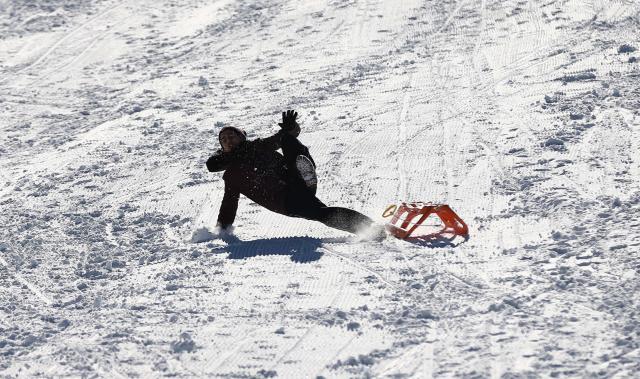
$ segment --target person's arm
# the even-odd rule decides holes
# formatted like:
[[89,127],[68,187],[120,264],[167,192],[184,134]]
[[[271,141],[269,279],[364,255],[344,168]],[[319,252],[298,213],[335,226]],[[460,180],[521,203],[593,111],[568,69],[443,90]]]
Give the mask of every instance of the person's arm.
[[225,171],[233,162],[246,160],[250,154],[252,149],[251,144],[255,141],[246,141],[237,146],[232,152],[225,152],[221,149],[217,150],[215,154],[208,159],[206,163],[207,168],[210,172]]
[[282,135],[286,132],[283,130],[281,130],[276,133],[268,137],[264,138],[259,138],[251,142],[251,143],[266,149],[275,150],[279,149],[281,146]]
[[233,159],[232,155],[225,153],[221,150],[217,150],[215,154],[213,155],[207,160],[206,165],[208,171],[213,172],[223,171],[227,169]]
[[240,194],[239,191],[234,188],[225,181],[225,187],[223,199],[221,204],[217,221],[217,226],[221,227],[222,229],[226,229],[232,225],[235,219]]
[[283,121],[277,124],[282,128],[278,132],[271,136],[263,139],[258,139],[253,142],[256,144],[269,149],[276,150],[281,147],[282,135],[287,134],[297,138],[300,133],[300,127],[296,120],[298,113],[292,110],[287,111],[282,113],[282,117]]

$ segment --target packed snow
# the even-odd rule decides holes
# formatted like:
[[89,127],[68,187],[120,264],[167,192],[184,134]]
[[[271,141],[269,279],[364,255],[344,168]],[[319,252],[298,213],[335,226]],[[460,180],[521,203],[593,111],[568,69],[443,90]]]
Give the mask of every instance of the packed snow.
[[[0,377],[24,377],[435,378],[638,377],[640,363],[640,2],[628,0],[288,1],[274,0],[0,1]],[[204,162],[218,148],[217,133],[225,124],[243,128],[251,139],[275,134],[282,110],[297,109],[305,142],[318,165],[318,197],[328,204],[353,208],[381,222],[386,205],[406,200],[449,204],[470,226],[469,240],[452,243],[412,243],[391,237],[381,242],[363,240],[315,222],[277,215],[242,197],[232,234],[214,229],[224,187],[221,173],[208,173]]]

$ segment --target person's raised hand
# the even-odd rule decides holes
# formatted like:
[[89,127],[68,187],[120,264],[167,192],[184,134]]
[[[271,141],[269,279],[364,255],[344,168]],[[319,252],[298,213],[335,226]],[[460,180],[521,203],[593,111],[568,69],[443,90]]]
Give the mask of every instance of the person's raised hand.
[[293,110],[287,110],[286,112],[282,112],[282,122],[277,124],[282,128],[282,129],[288,132],[297,129],[299,135],[299,126],[296,120],[298,113]]

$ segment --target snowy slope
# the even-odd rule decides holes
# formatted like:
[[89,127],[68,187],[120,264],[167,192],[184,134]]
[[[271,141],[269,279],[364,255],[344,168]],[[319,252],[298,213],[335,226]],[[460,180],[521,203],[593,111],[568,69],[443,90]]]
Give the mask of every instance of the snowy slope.
[[[327,377],[599,377],[634,378],[640,370],[640,63],[640,4],[634,1],[487,1],[243,1],[50,1],[0,0],[0,377]],[[203,163],[218,146],[216,135],[222,125],[240,126],[254,139],[275,132],[281,110],[297,109],[302,120],[301,140],[309,146],[319,168],[319,197],[328,204],[347,206],[377,218],[390,202],[416,200],[448,203],[469,223],[471,239],[456,246],[421,246],[393,239],[363,243],[318,223],[276,215],[241,197],[234,241],[191,242],[192,235],[203,227],[213,230],[223,191],[221,175],[207,172]]]

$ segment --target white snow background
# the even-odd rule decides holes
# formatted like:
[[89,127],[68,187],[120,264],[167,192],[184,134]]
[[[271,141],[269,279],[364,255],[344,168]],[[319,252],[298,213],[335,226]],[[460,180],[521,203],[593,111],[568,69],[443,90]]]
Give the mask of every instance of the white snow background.
[[[0,2],[0,377],[132,377],[435,378],[638,377],[640,368],[640,118],[640,2],[629,0],[440,0],[218,1],[4,0]],[[417,245],[391,238],[382,242],[358,241],[318,223],[276,215],[241,197],[234,240],[217,236],[214,227],[223,191],[221,173],[209,173],[203,163],[218,146],[217,133],[224,124],[243,127],[252,139],[276,133],[281,111],[297,109],[305,142],[319,165],[319,198],[331,205],[349,206],[381,221],[385,206],[403,200],[447,203],[469,224],[470,240],[456,245]]]

